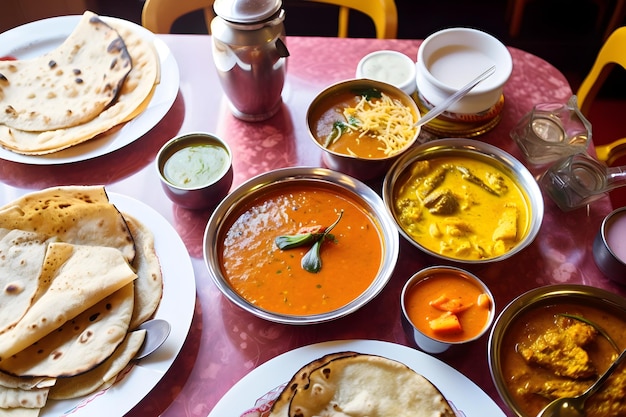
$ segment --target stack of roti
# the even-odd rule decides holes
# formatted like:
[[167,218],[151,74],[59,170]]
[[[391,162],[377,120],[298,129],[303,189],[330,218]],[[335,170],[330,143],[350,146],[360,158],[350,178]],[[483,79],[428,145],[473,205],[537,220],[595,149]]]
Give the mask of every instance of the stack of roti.
[[0,345],[0,415],[37,416],[48,399],[65,399],[83,396],[111,385],[132,360],[144,341],[145,330],[136,330],[139,325],[154,315],[162,296],[162,277],[151,231],[136,219],[120,212],[110,203],[103,186],[72,186],[52,188],[29,194],[0,208]]
[[322,357],[306,365],[296,373],[273,404],[268,417],[366,417],[377,416],[410,417],[455,417],[455,412],[440,392],[431,382],[402,363],[381,356],[348,352],[340,352]]
[[134,118],[146,108],[160,79],[158,56],[152,44],[127,26],[116,23],[106,23],[94,13],[86,11],[75,29],[64,42],[55,49],[40,57],[22,60],[0,61],[0,144],[5,148],[21,154],[40,155],[59,151],[94,138]]

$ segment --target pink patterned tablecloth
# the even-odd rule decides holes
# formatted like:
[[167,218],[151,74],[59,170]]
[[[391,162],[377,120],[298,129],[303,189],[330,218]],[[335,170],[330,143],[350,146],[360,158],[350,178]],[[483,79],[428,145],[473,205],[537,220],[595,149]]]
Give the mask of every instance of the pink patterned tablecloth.
[[[256,367],[279,354],[307,344],[336,339],[374,339],[409,345],[399,322],[399,295],[403,284],[413,273],[436,262],[402,240],[397,267],[389,284],[375,300],[352,315],[330,323],[303,327],[286,326],[261,320],[237,308],[222,296],[211,280],[202,258],[202,236],[210,213],[186,210],[173,205],[162,192],[153,163],[157,151],[164,142],[179,132],[204,131],[215,133],[228,141],[234,152],[234,187],[252,176],[276,168],[298,165],[322,165],[320,151],[309,141],[305,121],[306,108],[316,94],[331,83],[353,77],[357,63],[367,53],[381,49],[398,50],[415,60],[420,40],[393,40],[290,37],[287,44],[291,54],[288,63],[288,77],[283,95],[284,104],[278,114],[268,121],[257,123],[242,122],[230,114],[212,63],[210,37],[197,35],[161,35],[177,60],[181,75],[179,94],[171,110],[157,126],[137,141],[120,150],[93,160],[62,166],[36,166],[4,161],[0,163],[0,204],[31,190],[59,184],[106,184],[109,190],[135,197],[150,205],[171,222],[184,241],[192,259],[197,287],[196,311],[188,339],[172,368],[152,392],[128,414],[133,417],[162,415],[206,417],[218,401],[236,382]],[[609,199],[605,198],[584,209],[563,213],[547,198],[542,229],[532,246],[510,259],[475,270],[491,288],[499,311],[516,296],[538,286],[555,283],[580,283],[604,288],[626,296],[626,290],[608,281],[596,267],[591,251],[592,241],[604,216],[612,209]],[[514,65],[512,75],[504,90],[505,100],[502,119],[495,129],[477,139],[499,146],[521,160],[521,154],[508,134],[512,127],[534,104],[542,102],[565,102],[573,94],[565,77],[549,63],[522,50],[511,48]],[[467,376],[505,409],[491,380],[487,360],[487,336],[461,350],[451,350],[438,357]],[[242,404],[243,411],[254,404]],[[542,170],[529,167],[536,175]]]

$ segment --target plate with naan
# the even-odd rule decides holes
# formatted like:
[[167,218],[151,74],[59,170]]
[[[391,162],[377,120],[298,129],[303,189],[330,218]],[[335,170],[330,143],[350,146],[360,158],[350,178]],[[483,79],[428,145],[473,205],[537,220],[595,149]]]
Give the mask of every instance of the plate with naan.
[[[0,302],[11,307],[0,312],[0,414],[20,404],[30,407],[16,409],[29,416],[97,416],[124,415],[145,397],[159,382],[171,366],[182,348],[190,328],[195,306],[196,291],[193,267],[184,243],[169,222],[147,205],[124,195],[109,193],[101,186],[68,186],[36,191],[6,202],[0,208],[0,275],[4,292],[0,293]],[[158,350],[140,361],[131,361],[146,334],[136,326],[152,317],[168,320],[172,327],[169,337]]]
[[[420,392],[433,396],[442,395],[458,416],[471,417],[493,416],[504,417],[504,413],[493,400],[468,378],[445,363],[427,354],[405,346],[388,342],[369,340],[347,340],[325,342],[306,346],[287,352],[272,359],[256,368],[232,387],[216,405],[208,417],[235,416],[259,416],[256,407],[268,398],[282,392],[284,385],[298,379],[298,373],[305,369],[312,380],[317,377],[329,381],[331,385],[316,383],[309,386],[301,384],[304,389],[291,397],[292,404],[297,399],[301,407],[312,409],[318,405],[319,401],[311,398],[318,394],[326,403],[335,390],[330,389],[340,385],[342,394],[333,396],[333,401],[339,401],[343,398],[353,398],[350,404],[339,405],[352,409],[347,415],[360,415],[356,408],[373,399],[379,409],[387,407],[381,400],[383,392],[395,383],[389,373],[393,376],[395,366],[400,376],[414,382],[406,385],[422,384]],[[360,380],[382,382],[386,374],[389,383],[371,388],[381,395],[371,395],[350,382]],[[385,370],[367,363],[372,360],[367,355],[381,356],[384,362],[391,362],[392,367],[384,365]],[[346,375],[340,382],[315,373],[328,375],[329,369],[337,378],[341,371]],[[335,359],[342,366],[317,368],[320,364],[329,363]],[[389,398],[399,401],[407,395],[390,393]],[[285,412],[279,410],[273,415],[286,416]],[[311,363],[310,369],[302,368]],[[407,372],[404,365],[414,372]],[[402,389],[401,383],[394,389]],[[351,363],[355,358],[360,363]],[[321,412],[315,409],[313,414]],[[381,359],[374,357],[375,362]],[[305,392],[310,388],[311,393]],[[308,415],[306,411],[301,415]]]
[[44,165],[62,164],[86,160],[113,152],[135,141],[155,126],[170,109],[178,93],[179,83],[179,69],[174,57],[165,43],[145,28],[123,19],[96,15],[88,11],[81,15],[55,17],[28,23],[0,34],[0,105],[2,109],[0,120],[0,159],[29,164]]

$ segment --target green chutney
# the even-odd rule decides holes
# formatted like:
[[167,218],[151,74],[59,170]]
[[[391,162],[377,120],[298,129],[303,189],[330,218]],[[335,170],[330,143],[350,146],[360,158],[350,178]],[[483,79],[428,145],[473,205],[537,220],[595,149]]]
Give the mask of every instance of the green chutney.
[[227,150],[222,146],[215,144],[192,144],[175,152],[164,164],[163,171],[165,178],[174,185],[179,187],[192,189],[208,185],[219,179],[228,168],[229,160],[229,156]]

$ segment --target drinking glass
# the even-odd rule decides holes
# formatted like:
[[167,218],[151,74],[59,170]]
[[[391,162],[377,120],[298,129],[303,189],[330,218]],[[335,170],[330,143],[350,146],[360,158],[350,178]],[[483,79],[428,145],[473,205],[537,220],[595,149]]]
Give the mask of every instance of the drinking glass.
[[563,157],[586,151],[592,137],[591,124],[582,114],[578,107],[576,95],[570,98],[566,104],[547,103],[534,106],[532,110],[521,119],[510,134],[522,151],[528,162],[538,165],[555,161]]

